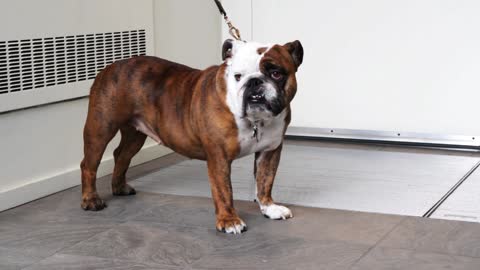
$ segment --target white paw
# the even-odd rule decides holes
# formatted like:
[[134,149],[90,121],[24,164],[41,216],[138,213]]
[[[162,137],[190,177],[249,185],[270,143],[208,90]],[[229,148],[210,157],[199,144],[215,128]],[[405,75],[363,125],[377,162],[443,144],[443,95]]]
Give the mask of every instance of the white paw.
[[239,218],[232,218],[234,219],[219,220],[217,223],[216,227],[218,231],[231,234],[240,234],[243,232],[247,231],[247,225]]
[[260,205],[260,207],[262,214],[271,219],[277,220],[282,219],[286,219],[294,217],[290,209],[284,206],[275,204],[271,204],[269,205]]
[[242,220],[241,224],[236,224],[232,226],[226,227],[225,230],[226,233],[235,234],[240,234],[245,231],[246,231],[246,225]]

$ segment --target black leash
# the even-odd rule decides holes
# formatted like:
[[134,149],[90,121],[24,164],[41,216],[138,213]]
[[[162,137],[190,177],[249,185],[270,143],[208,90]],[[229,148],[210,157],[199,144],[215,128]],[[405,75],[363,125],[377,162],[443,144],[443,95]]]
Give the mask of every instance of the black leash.
[[[225,10],[219,0],[214,0],[218,8],[220,13],[223,17],[226,23],[229,28],[229,34],[234,38],[237,40],[242,41],[240,34],[240,31],[235,27],[233,25],[229,19]],[[255,138],[258,143],[259,143],[257,122],[253,122],[253,131],[252,138]]]
[[227,16],[226,12],[223,7],[219,0],[214,0],[221,14],[221,15],[226,16]]
[[218,8],[220,13],[223,17],[229,29],[229,34],[234,38],[237,40],[243,41],[242,40],[240,35],[240,31],[235,27],[233,25],[229,19],[225,10],[219,0],[214,0]]

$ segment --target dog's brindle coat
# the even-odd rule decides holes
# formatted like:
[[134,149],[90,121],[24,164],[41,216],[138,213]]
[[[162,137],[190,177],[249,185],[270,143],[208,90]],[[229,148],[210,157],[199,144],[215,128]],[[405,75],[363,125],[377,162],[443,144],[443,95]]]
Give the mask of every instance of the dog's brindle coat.
[[[232,189],[230,178],[231,166],[232,161],[241,155],[250,154],[242,152],[240,138],[242,132],[250,134],[248,130],[240,130],[238,121],[249,121],[235,115],[227,101],[227,92],[233,90],[228,84],[228,71],[235,49],[232,41],[226,41],[223,48],[224,63],[218,66],[213,66],[202,71],[155,57],[137,57],[116,62],[99,73],[91,88],[88,114],[84,130],[84,158],[81,163],[82,181],[82,208],[86,210],[100,210],[107,206],[96,192],[96,172],[107,144],[120,129],[121,135],[121,142],[114,152],[115,165],[112,180],[112,191],[114,195],[133,195],[136,191],[126,183],[125,175],[132,158],[142,147],[147,136],[183,155],[188,157],[207,161],[209,178],[216,212],[216,228],[221,231],[236,233],[246,230],[246,225],[238,216],[233,206]],[[296,41],[283,45],[259,46],[256,52],[259,56],[258,68],[264,77],[269,76],[267,68],[273,64],[280,68],[284,78],[276,86],[282,85],[283,89],[278,89],[278,103],[283,104],[284,122],[281,134],[282,138],[290,119],[290,109],[289,104],[296,92],[295,73],[303,58],[303,51],[300,42]],[[257,198],[263,213],[272,218],[287,218],[292,216],[288,209],[274,204],[271,195],[271,191],[280,156],[282,145],[280,137],[279,144],[273,149],[256,149],[254,174],[257,182]]]

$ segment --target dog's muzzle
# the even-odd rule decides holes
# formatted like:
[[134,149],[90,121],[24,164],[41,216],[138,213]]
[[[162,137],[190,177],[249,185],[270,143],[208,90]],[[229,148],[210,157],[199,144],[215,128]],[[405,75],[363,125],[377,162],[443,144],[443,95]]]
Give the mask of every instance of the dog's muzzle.
[[264,81],[258,78],[253,78],[248,81],[246,85],[245,98],[247,102],[247,103],[257,105],[264,105],[268,102],[267,101],[265,97],[265,89],[263,86]]
[[[247,110],[257,111],[269,111],[275,116],[279,114],[284,108],[284,103],[281,98],[281,97],[276,94],[277,91],[268,82],[261,78],[255,77],[257,78],[252,78],[245,84],[244,101],[244,114],[247,114]],[[272,91],[268,94],[267,91]],[[270,93],[273,91],[275,93]]]

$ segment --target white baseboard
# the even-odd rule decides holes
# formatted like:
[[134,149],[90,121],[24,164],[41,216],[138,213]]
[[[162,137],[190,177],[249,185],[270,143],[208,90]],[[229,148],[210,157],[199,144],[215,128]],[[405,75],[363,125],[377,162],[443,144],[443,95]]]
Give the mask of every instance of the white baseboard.
[[[0,211],[1,211],[29,202],[49,195],[78,185],[81,183],[81,177],[80,168],[77,168],[52,176],[45,178],[7,190],[0,193]],[[146,146],[132,159],[131,167],[160,157],[172,152],[171,150],[165,147],[154,144]],[[97,177],[101,177],[112,173],[114,165],[113,157],[110,157],[102,161],[97,173]]]

